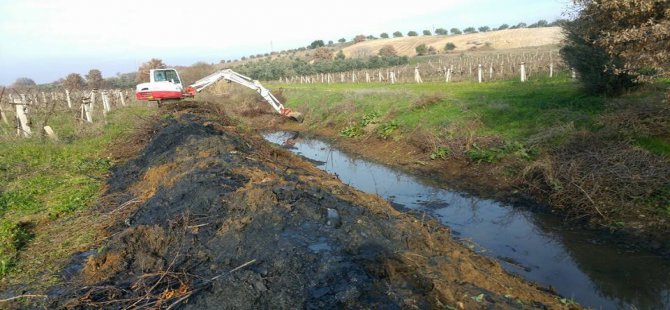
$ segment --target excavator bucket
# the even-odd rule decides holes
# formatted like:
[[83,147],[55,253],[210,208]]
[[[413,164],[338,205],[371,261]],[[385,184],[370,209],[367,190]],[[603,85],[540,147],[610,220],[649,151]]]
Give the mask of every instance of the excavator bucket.
[[304,121],[304,117],[301,113],[293,111],[292,111],[286,115],[288,117],[292,119],[297,122],[301,123]]

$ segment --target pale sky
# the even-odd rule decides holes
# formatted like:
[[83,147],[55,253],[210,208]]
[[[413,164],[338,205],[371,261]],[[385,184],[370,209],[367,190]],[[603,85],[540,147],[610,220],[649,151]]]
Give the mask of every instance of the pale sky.
[[561,17],[569,4],[570,0],[445,0],[379,1],[347,0],[325,1],[247,1],[162,0],[158,1],[126,0],[0,0],[0,85],[9,85],[20,77],[30,77],[39,84],[52,82],[74,72],[84,75],[92,68],[100,69],[105,77],[136,70],[140,64],[152,58],[159,58],[169,65],[189,65],[199,61],[217,63],[222,59],[238,59],[243,56],[308,46],[313,40],[336,41],[341,37],[350,40],[358,34],[379,36],[383,31],[388,33],[429,30],[487,26],[496,27],[504,23],[512,25],[522,22],[530,24],[542,19],[550,22]]

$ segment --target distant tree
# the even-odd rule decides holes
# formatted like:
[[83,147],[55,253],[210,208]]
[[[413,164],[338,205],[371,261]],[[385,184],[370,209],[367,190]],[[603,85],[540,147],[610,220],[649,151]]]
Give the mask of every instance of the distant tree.
[[366,40],[366,36],[362,35],[358,35],[354,37],[353,42],[354,44],[362,42]]
[[20,77],[22,78],[17,78],[15,82],[12,85],[13,88],[22,89],[28,88],[31,87],[36,86],[36,83],[32,79],[25,77]]
[[329,46],[333,45],[335,43],[331,40],[329,40],[328,43]]
[[438,28],[435,30],[435,34],[440,35],[447,35],[448,33],[448,31],[446,29],[442,28]]
[[177,68],[181,77],[183,85],[189,85],[202,78],[216,71],[216,67],[211,64],[204,62],[197,62],[187,67],[179,67]]
[[479,32],[487,32],[491,30],[489,26],[482,26],[478,28]]
[[451,27],[450,32],[455,35],[459,35],[462,34],[461,30],[457,28],[452,28]]
[[473,27],[468,27],[464,29],[463,28],[463,32],[466,34],[477,33],[477,30]]
[[76,73],[71,73],[69,74],[68,74],[63,83],[63,87],[68,90],[72,91],[73,90],[79,90],[83,89],[86,83],[85,82],[81,75]]
[[551,27],[560,26],[560,27],[564,26],[567,21],[566,19],[558,19],[556,20],[555,20],[548,25]]
[[415,31],[409,31],[407,34],[407,36],[418,36],[418,33]]
[[345,56],[342,50],[339,50],[335,57],[338,60],[344,60],[345,58]]
[[389,37],[388,33],[384,33],[386,32],[380,34],[381,39],[382,38],[385,39],[389,38]]
[[545,20],[539,20],[539,21],[535,23],[528,26],[528,28],[533,28],[546,27],[550,24]]
[[403,34],[399,31],[397,31],[393,33],[393,37],[395,38],[399,37],[403,37]]
[[248,58],[246,56],[242,56],[241,59],[243,61],[244,61]]
[[340,43],[345,43],[346,41],[346,39],[345,38],[341,38],[337,41]]
[[504,30],[509,28],[509,25],[507,24],[503,24],[499,26],[498,29],[499,30]]
[[333,57],[333,52],[329,49],[325,47],[321,47],[316,49],[313,56],[315,60],[331,60]]
[[385,45],[379,50],[378,55],[383,57],[386,56],[397,56],[397,52],[395,48],[391,45]]
[[415,49],[418,56],[422,56],[427,54],[428,53],[428,49],[426,45],[424,44],[419,44]]
[[455,49],[456,47],[457,46],[453,43],[452,42],[448,42],[447,44],[446,42],[445,49],[447,51],[451,51]]
[[314,49],[321,47],[323,47],[325,45],[323,40],[314,40],[309,46],[309,48]]
[[369,40],[374,40],[378,39],[376,37],[372,35],[370,35],[366,36],[366,39]]
[[138,72],[136,78],[136,82],[141,83],[147,82],[150,80],[149,77],[149,73],[151,69],[157,69],[164,68],[168,67],[163,63],[164,62],[160,59],[153,58],[149,61],[144,63],[138,68]]
[[423,35],[426,36],[431,36],[432,34],[430,30],[423,30]]
[[519,28],[526,28],[527,26],[527,24],[522,22],[518,24],[514,27]]
[[102,88],[104,80],[103,79],[101,71],[97,69],[91,69],[85,77],[86,78],[86,82],[89,88],[94,89],[98,89]]

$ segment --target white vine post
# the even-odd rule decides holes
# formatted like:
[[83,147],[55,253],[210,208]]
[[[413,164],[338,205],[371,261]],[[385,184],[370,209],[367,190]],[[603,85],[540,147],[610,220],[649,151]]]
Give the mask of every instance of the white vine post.
[[14,101],[16,109],[17,129],[17,135],[21,135],[22,132],[24,137],[30,137],[32,134],[31,129],[28,124],[27,113],[27,103],[24,95],[22,95],[22,99]]
[[478,64],[478,83],[482,83],[482,65],[480,64]]
[[493,64],[491,61],[489,68],[489,80],[493,80]]
[[90,100],[89,107],[88,107],[91,113],[94,111],[94,107],[96,102],[96,93],[97,93],[95,89],[91,91],[90,96]]
[[81,117],[79,117],[87,122],[91,123],[93,122],[92,117],[92,115],[91,102],[94,97],[93,91],[89,98],[82,98],[81,111]]
[[125,100],[125,96],[124,96],[122,91],[119,90],[118,92],[118,96],[120,100],[121,104],[121,105],[125,107],[126,105]]
[[396,82],[396,78],[395,73],[396,72],[392,71],[390,73],[390,80],[391,84],[395,84]]
[[71,99],[69,90],[66,89],[65,91],[67,103],[68,104],[68,108],[72,108]]
[[101,93],[101,97],[103,105],[103,113],[105,114],[111,111],[109,97],[106,91],[102,91]]
[[416,66],[415,69],[415,82],[420,84],[423,83],[423,82],[420,75],[418,66]]
[[53,140],[56,141],[59,139],[51,127],[47,125],[48,126],[44,126],[44,130],[48,137]]
[[520,76],[521,82],[525,82],[526,80],[526,75],[525,64],[526,63],[522,62],[520,68]]
[[549,70],[549,77],[552,78],[553,78],[553,70],[554,68],[553,63],[550,63]]
[[370,76],[367,70],[365,73],[365,77],[366,83],[370,83]]

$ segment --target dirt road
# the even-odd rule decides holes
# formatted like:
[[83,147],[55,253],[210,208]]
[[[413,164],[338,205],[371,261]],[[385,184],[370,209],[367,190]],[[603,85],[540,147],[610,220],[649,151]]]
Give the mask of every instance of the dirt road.
[[99,212],[119,214],[118,220],[108,228],[110,237],[99,249],[74,257],[62,285],[51,289],[49,302],[52,307],[83,308],[95,307],[112,308],[138,307],[225,308],[440,308],[461,309],[484,308],[565,308],[558,297],[505,272],[497,263],[477,255],[450,238],[448,229],[431,219],[420,220],[397,211],[382,199],[352,189],[298,157],[265,142],[255,133],[242,131],[221,116],[214,105],[184,102],[163,108],[166,116],[158,123],[152,138],[138,156],[115,168],[109,180],[108,192]]

